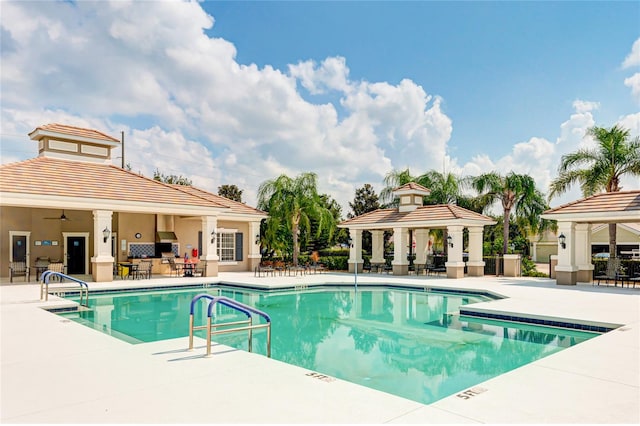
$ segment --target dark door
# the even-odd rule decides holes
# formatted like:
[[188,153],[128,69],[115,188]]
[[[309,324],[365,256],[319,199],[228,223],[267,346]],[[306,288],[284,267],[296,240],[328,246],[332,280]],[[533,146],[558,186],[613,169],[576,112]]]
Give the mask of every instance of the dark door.
[[67,250],[67,274],[86,274],[85,267],[85,237],[68,237],[67,242],[68,243]]
[[19,261],[26,261],[27,250],[26,243],[26,236],[22,235],[12,235],[12,243],[13,247],[12,252],[12,261],[16,262]]

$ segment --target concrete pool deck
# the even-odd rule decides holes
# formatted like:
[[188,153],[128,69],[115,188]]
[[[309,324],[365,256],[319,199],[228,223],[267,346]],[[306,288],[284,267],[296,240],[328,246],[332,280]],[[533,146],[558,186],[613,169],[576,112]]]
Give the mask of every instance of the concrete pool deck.
[[[528,316],[559,318],[572,322],[616,324],[620,328],[477,385],[467,399],[454,395],[426,405],[339,380],[321,381],[309,371],[262,356],[217,345],[212,358],[205,358],[202,343],[192,352],[187,351],[187,338],[144,344],[132,345],[40,309],[68,305],[66,301],[51,295],[48,302],[40,301],[38,283],[0,284],[0,422],[5,423],[394,423],[442,424],[447,423],[640,423],[640,288],[593,286],[589,284],[557,286],[553,280],[537,278],[466,278],[455,280],[427,277],[400,277],[364,274],[358,276],[358,286],[391,282],[408,286],[487,290],[507,298],[474,305],[477,309]],[[327,282],[354,285],[354,275],[333,273],[292,277],[254,277],[252,273],[221,273],[219,277],[206,281],[266,288]],[[150,287],[181,283],[194,285],[194,279],[155,279],[117,282],[106,284],[89,283],[90,288]]]

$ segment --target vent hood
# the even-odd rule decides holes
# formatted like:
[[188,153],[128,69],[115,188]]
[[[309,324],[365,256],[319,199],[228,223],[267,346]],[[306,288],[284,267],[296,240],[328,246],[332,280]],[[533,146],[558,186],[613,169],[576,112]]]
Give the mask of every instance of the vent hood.
[[156,234],[156,242],[177,242],[178,240],[176,234],[172,231],[157,231]]

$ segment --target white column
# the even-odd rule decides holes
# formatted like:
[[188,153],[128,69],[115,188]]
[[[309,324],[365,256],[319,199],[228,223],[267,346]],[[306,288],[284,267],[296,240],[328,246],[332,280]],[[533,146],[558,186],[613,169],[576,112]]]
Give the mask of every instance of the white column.
[[417,265],[424,265],[426,262],[426,258],[428,246],[429,234],[429,229],[415,229],[414,232],[416,243],[416,248],[415,252],[416,254],[416,258],[414,263]]
[[575,259],[575,240],[576,236],[575,231],[575,222],[562,222],[558,221],[558,236],[564,235],[565,239],[565,247],[561,246],[560,240],[558,240],[558,263],[555,267],[557,284],[572,285],[577,284],[577,274],[578,268]]
[[467,264],[468,274],[471,276],[483,276],[485,263],[483,260],[483,226],[478,226],[476,227],[469,227],[469,247],[468,245],[469,257]]
[[410,263],[407,259],[409,239],[409,233],[407,228],[394,228],[394,236],[393,234],[394,242],[394,258],[392,262],[393,265],[407,265]]
[[[448,262],[462,262],[463,260],[462,254],[463,250],[463,231],[464,227],[459,225],[451,225],[447,227],[448,234],[452,239],[453,247],[449,246],[448,251]],[[444,244],[449,244],[446,240]]]
[[592,262],[591,251],[591,237],[592,225],[587,223],[580,223],[575,225],[575,253],[576,265],[578,269],[578,275],[577,280],[580,282],[591,282],[592,280],[594,266]]
[[[112,211],[100,210],[93,210],[93,228],[94,256],[91,260],[94,262],[113,262],[114,260],[111,251],[111,234],[113,230],[112,223]],[[103,234],[104,229],[110,230],[109,235],[105,242]]]
[[218,261],[219,259],[217,252],[217,236],[212,240],[212,233],[217,234],[217,216],[203,216],[202,219],[203,247],[204,253],[202,259],[208,261]]
[[349,268],[349,272],[354,272],[356,267],[359,273],[361,272],[363,263],[362,252],[362,230],[349,228],[349,233],[352,243],[350,249],[350,256],[348,260]]
[[249,235],[250,241],[248,258],[261,258],[259,236],[260,238],[260,222],[249,222]]
[[384,230],[371,230],[372,240],[372,252],[371,263],[385,263],[384,254]]

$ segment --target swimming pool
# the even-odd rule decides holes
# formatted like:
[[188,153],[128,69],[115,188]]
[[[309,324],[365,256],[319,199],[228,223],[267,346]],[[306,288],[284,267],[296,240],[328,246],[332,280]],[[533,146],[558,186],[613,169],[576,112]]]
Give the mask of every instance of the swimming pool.
[[[190,303],[193,297],[203,292],[230,297],[268,313],[272,319],[272,358],[324,374],[427,404],[456,393],[496,376],[596,336],[592,333],[462,316],[457,313],[461,306],[489,299],[483,295],[419,291],[395,288],[361,288],[356,292],[351,288],[315,288],[303,291],[266,292],[220,286],[208,289],[153,291],[92,295],[88,310],[59,314],[68,318],[132,343],[149,342],[187,336]],[[241,333],[215,336],[216,342],[247,350],[247,337]],[[254,332],[253,352],[266,354],[266,339],[264,333]],[[216,315],[230,319],[235,314],[221,306]],[[206,315],[204,305],[197,315],[201,325]]]

